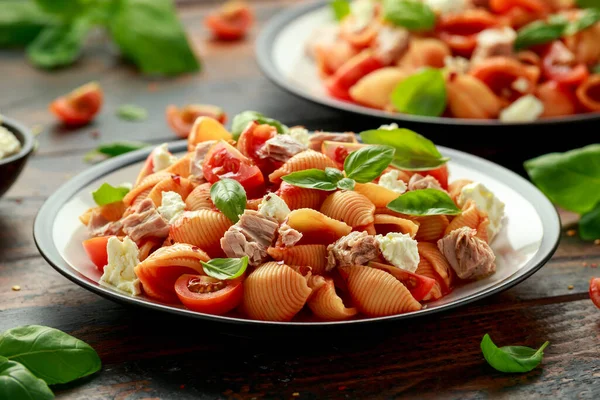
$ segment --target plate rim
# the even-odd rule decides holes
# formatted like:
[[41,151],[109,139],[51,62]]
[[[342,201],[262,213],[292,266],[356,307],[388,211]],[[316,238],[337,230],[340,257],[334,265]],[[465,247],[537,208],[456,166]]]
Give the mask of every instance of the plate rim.
[[589,113],[558,117],[549,117],[530,122],[502,122],[496,119],[472,119],[441,117],[428,117],[388,112],[336,99],[329,96],[321,97],[299,89],[297,85],[292,85],[280,72],[273,61],[273,44],[284,27],[297,18],[321,8],[327,6],[327,0],[319,0],[298,5],[284,9],[272,17],[259,32],[254,47],[256,61],[261,71],[271,82],[298,97],[334,110],[343,111],[355,114],[401,122],[427,124],[436,126],[443,125],[480,127],[494,127],[543,126],[557,124],[566,124],[576,122],[589,122],[600,120],[600,113]]
[[[55,245],[53,237],[53,229],[58,210],[75,195],[95,180],[115,171],[144,160],[152,150],[152,146],[144,148],[104,161],[80,173],[63,184],[43,203],[36,214],[33,225],[33,235],[35,244],[42,257],[59,273],[77,285],[110,300],[129,305],[138,306],[183,316],[224,323],[243,324],[255,326],[290,326],[315,327],[349,325],[359,325],[397,321],[435,314],[463,306],[509,289],[528,278],[540,269],[554,255],[559,243],[561,226],[558,212],[552,203],[530,182],[516,173],[502,166],[472,154],[442,146],[437,146],[442,152],[485,167],[487,174],[521,193],[527,194],[526,198],[534,205],[543,227],[543,234],[538,252],[519,271],[487,289],[468,296],[456,302],[404,314],[343,321],[287,322],[251,320],[233,317],[204,314],[164,304],[153,303],[143,298],[136,298],[103,287],[72,268],[67,261],[63,259]],[[187,140],[167,142],[171,152],[180,152],[187,149]],[[509,183],[502,179],[502,175],[513,178]],[[543,209],[545,216],[540,213]]]

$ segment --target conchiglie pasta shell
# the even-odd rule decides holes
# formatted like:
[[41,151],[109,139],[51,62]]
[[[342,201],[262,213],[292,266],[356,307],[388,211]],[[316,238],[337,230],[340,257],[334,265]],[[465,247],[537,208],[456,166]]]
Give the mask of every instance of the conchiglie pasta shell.
[[140,203],[147,198],[152,189],[152,187],[150,187],[144,190],[145,191],[140,192],[138,196],[136,196],[131,206],[135,207],[136,206]]
[[286,264],[292,266],[311,266],[313,274],[319,275],[324,273],[327,265],[327,246],[319,244],[313,244],[311,245],[298,245],[290,247],[270,247],[267,252],[275,261],[282,261]]
[[251,199],[247,200],[246,209],[257,211],[258,211],[259,206],[263,199],[261,198],[257,198],[259,199]]
[[161,241],[155,238],[150,238],[152,239],[147,240],[139,247],[139,251],[138,258],[140,261],[144,261],[153,251],[154,250],[162,245]]
[[395,216],[384,214],[376,214],[374,217],[374,224],[376,233],[384,235],[391,232],[399,232],[405,234],[409,234],[411,238],[415,237],[418,231],[419,227],[419,223],[408,219],[400,218]]
[[[434,271],[438,274],[438,278],[433,279],[441,279],[441,283],[445,286],[445,290],[452,288],[453,275],[453,271],[447,260],[434,243],[421,242],[417,244],[420,259],[426,259],[431,265]],[[418,268],[416,274],[420,274]],[[429,276],[424,274],[422,275]]]
[[597,94],[600,89],[600,75],[592,75],[580,84],[576,91],[576,95],[578,100],[584,107],[590,111],[594,111],[596,112],[600,111],[600,100]]
[[374,217],[375,207],[368,198],[354,191],[336,191],[326,198],[321,207],[321,212],[326,215],[334,219],[344,222],[353,227],[365,226],[373,223]]
[[440,284],[441,278],[437,273],[427,258],[421,257],[418,267],[415,273],[435,280],[435,283],[431,290],[423,299],[423,301],[430,301],[439,299],[443,296],[442,289]]
[[242,305],[242,309],[249,318],[257,320],[274,321],[290,321],[304,306],[312,291],[308,285],[306,278],[287,265],[269,262],[260,266],[249,275],[244,282],[244,291]]
[[190,168],[191,160],[194,155],[194,152],[189,152],[184,156],[182,157],[166,169],[165,168],[165,172],[171,173],[185,178],[189,177],[190,173]]
[[301,171],[308,169],[315,169],[324,170],[328,167],[336,168],[337,166],[335,162],[325,155],[319,152],[312,150],[307,150],[293,156],[281,167],[269,175],[269,181],[275,183],[279,183],[282,177],[291,173]]
[[184,212],[183,216],[177,219],[173,225],[171,225],[169,238],[179,243],[187,243],[191,245],[196,246],[203,250],[212,257],[220,257],[224,255],[220,245],[220,240],[232,224],[230,220],[222,213],[213,210],[201,209],[202,210]]
[[162,171],[147,176],[143,180],[124,196],[123,201],[126,206],[130,206],[139,195],[143,193],[149,193],[150,189],[163,180],[172,176],[173,175],[166,172]]
[[433,215],[431,216],[425,216],[413,217],[415,222],[419,223],[419,228],[415,237],[415,240],[419,241],[432,242],[436,241],[443,236],[449,223],[447,216],[443,215]]
[[374,183],[356,183],[355,186],[354,191],[361,194],[366,197],[378,208],[385,208],[391,201],[396,199],[401,194]]
[[318,318],[327,321],[334,321],[345,320],[357,315],[358,311],[355,307],[346,307],[341,298],[336,294],[334,283],[331,278],[327,278],[317,275],[311,277],[308,282],[313,292],[307,301],[307,305]]
[[421,304],[415,300],[408,289],[398,280],[390,274],[378,269],[365,266],[351,266],[343,268],[347,276],[347,283],[349,292],[357,309],[365,315],[373,317],[394,315],[414,311],[421,309]]
[[116,202],[97,207],[91,208],[87,210],[83,214],[79,216],[80,221],[87,226],[93,212],[98,212],[105,219],[109,221],[116,221],[122,218],[126,208],[125,204],[121,201]]
[[344,222],[331,218],[318,211],[311,209],[303,208],[291,212],[287,218],[287,224],[304,235],[298,244],[329,244],[350,233],[353,229]]
[[291,210],[306,208],[319,209],[324,200],[327,195],[327,193],[323,191],[314,189],[303,188],[291,185],[283,181],[277,192],[278,196],[286,203]]
[[374,108],[383,109],[389,103],[391,95],[396,86],[410,75],[410,72],[397,67],[386,67],[374,71],[366,75],[357,81],[349,90],[350,97],[356,102]]
[[477,232],[476,236],[487,242],[487,228],[489,224],[489,219],[486,213],[479,210],[476,206],[475,201],[470,200],[462,207],[462,213],[454,218],[450,223],[446,229],[445,234],[449,233],[456,229],[463,227],[468,227],[476,230]]
[[211,185],[210,183],[204,183],[196,187],[187,197],[185,201],[186,206],[186,210],[193,211],[204,209],[212,209],[214,205],[211,199],[210,193]]
[[170,192],[170,191],[178,193],[184,201],[185,201],[188,196],[194,188],[194,184],[191,183],[187,178],[183,178],[178,176],[173,176],[175,177],[167,178],[156,184],[148,194],[148,198],[152,200],[156,207],[162,206],[162,193],[165,192]]
[[465,186],[474,182],[473,181],[466,179],[459,179],[449,183],[448,187],[448,191],[450,196],[455,203],[457,203],[458,199],[459,196],[464,186]]

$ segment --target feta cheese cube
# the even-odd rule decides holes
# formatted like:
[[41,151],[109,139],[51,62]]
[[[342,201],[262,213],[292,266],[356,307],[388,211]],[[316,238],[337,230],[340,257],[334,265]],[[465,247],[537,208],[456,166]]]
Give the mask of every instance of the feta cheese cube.
[[416,271],[420,260],[420,257],[418,252],[417,241],[411,238],[409,234],[395,233],[389,233],[386,235],[376,235],[375,237],[379,244],[383,257],[393,265],[397,267],[413,273]]
[[169,191],[167,192],[162,192],[162,204],[158,207],[157,211],[168,221],[172,224],[178,217],[182,215],[185,210],[185,203],[180,195],[177,192]]
[[485,186],[479,182],[474,182],[463,187],[457,199],[458,205],[462,208],[468,200],[472,200],[478,209],[488,214],[489,224],[487,230],[488,240],[491,242],[501,228],[504,214],[505,204],[501,201]]
[[504,122],[531,122],[536,120],[544,113],[544,106],[542,102],[533,95],[527,95],[520,98],[506,108],[501,111],[499,119]]
[[270,193],[265,195],[258,208],[258,212],[263,215],[276,219],[280,223],[284,222],[288,215],[291,211],[285,201],[278,196],[274,193]]
[[135,242],[126,236],[122,242],[116,237],[109,238],[107,245],[108,263],[104,268],[104,272],[99,283],[105,286],[113,287],[134,296],[141,294],[141,283],[135,273],[134,269],[139,263],[139,250]]

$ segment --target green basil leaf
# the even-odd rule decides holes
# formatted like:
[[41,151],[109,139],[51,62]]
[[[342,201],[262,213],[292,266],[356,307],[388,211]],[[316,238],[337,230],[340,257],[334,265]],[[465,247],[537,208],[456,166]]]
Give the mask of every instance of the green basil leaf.
[[575,149],[562,153],[550,153],[525,161],[524,168],[533,182],[553,203],[567,210],[582,214],[586,213],[592,210],[600,200],[600,150],[600,144],[592,144],[579,149]]
[[216,182],[211,186],[210,193],[212,201],[219,210],[233,222],[235,223],[239,221],[239,216],[244,213],[247,201],[247,195],[242,185],[238,182],[232,179],[223,179]]
[[29,325],[7,330],[0,335],[0,354],[13,361],[21,363],[36,376],[42,379],[49,385],[67,383],[79,378],[85,377],[98,371],[101,367],[101,361],[95,350],[83,341],[54,328],[36,325]]
[[332,10],[337,21],[341,21],[344,17],[350,14],[350,5],[349,1],[345,0],[331,0],[329,3]]
[[528,347],[520,346],[506,346],[499,348],[495,345],[488,334],[485,334],[481,342],[481,349],[486,360],[492,367],[501,372],[511,373],[518,372],[528,372],[532,370],[541,363],[543,355],[543,350],[550,344],[547,341],[537,350]]
[[349,154],[346,158],[344,164],[344,169],[346,176],[360,183],[365,183],[370,182],[377,178],[389,165],[393,160],[395,149],[392,147],[384,145],[374,145],[361,148]]
[[26,367],[19,363],[8,359],[0,355],[0,398],[14,400],[43,400],[54,399],[53,393],[44,380],[38,378],[27,369]]
[[100,153],[110,157],[114,157],[123,154],[143,148],[148,146],[148,144],[142,142],[128,141],[121,141],[104,144],[99,146],[96,150]]
[[418,216],[443,215],[456,215],[462,212],[446,192],[436,189],[421,189],[406,192],[390,202],[386,207],[390,210],[404,214]]
[[241,258],[220,258],[212,259],[207,262],[201,261],[204,271],[207,275],[220,280],[234,279],[240,277],[245,271],[248,265],[249,259],[247,255]]
[[130,190],[129,188],[118,186],[120,187],[114,187],[107,183],[103,183],[96,191],[92,192],[92,196],[97,205],[101,206],[121,201]]
[[267,117],[260,113],[255,111],[245,111],[233,117],[231,131],[233,138],[237,140],[241,134],[245,129],[249,123],[255,121],[260,124],[267,124],[275,127],[279,134],[284,134],[288,132],[288,127],[280,122],[271,118]]
[[348,178],[343,178],[337,182],[337,186],[339,189],[346,190],[354,190],[355,184],[355,180]]
[[44,12],[31,0],[4,0],[0,2],[0,47],[18,47],[26,45],[33,41],[44,28],[54,25],[56,21],[53,17]]
[[447,94],[445,80],[442,70],[427,67],[412,75],[399,83],[393,91],[391,95],[391,99],[392,103],[397,110],[402,113],[415,115],[436,117],[441,115],[445,110],[447,103]]
[[427,5],[421,2],[413,0],[383,0],[383,9],[384,19],[396,25],[404,27],[410,30],[420,31],[432,29],[435,25],[436,17],[432,9]]
[[282,177],[282,180],[290,184],[298,187],[316,189],[326,191],[332,191],[337,189],[337,180],[333,179],[324,171],[317,169],[309,169],[306,170],[295,172]]
[[568,25],[568,21],[556,18],[548,22],[540,21],[535,21],[526,25],[518,30],[514,46],[516,50],[519,50],[530,47],[535,45],[547,43],[561,38],[565,30]]
[[120,49],[123,55],[137,65],[142,73],[154,75],[174,75],[191,72],[197,72],[200,68],[200,63],[190,46],[183,26],[178,17],[172,0],[121,0],[117,4],[109,21],[108,26],[113,39]]
[[587,240],[593,240],[600,239],[600,203],[598,203],[592,210],[582,215],[579,221],[579,234],[582,239]]
[[600,10],[595,8],[590,8],[582,11],[580,17],[576,20],[569,23],[568,24],[564,32],[564,34],[568,36],[573,35],[580,31],[584,30],[592,26],[597,23],[600,19]]
[[84,0],[35,0],[35,2],[39,8],[47,12],[60,15],[62,17],[68,17],[79,12],[81,12],[80,8],[84,8],[91,2]]
[[141,121],[147,119],[148,113],[146,109],[142,107],[136,105],[130,104],[126,104],[120,106],[117,111],[117,115],[121,118],[125,120],[132,121]]
[[416,132],[406,129],[381,129],[365,131],[360,134],[362,141],[368,144],[380,144],[393,147],[395,150],[394,158],[391,164],[398,168],[408,170],[427,170],[436,168],[446,163],[450,159],[443,156],[432,142]]
[[333,182],[337,182],[342,179],[344,178],[344,174],[340,170],[336,168],[326,167],[325,169],[325,173],[328,178]]
[[598,64],[593,67],[592,68],[592,73],[596,74],[600,74],[600,64]]
[[600,8],[600,0],[576,0],[576,3],[579,8]]

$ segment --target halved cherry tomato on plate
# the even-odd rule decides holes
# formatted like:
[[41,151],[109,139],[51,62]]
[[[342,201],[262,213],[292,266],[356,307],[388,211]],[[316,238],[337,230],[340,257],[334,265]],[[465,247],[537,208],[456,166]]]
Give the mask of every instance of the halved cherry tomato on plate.
[[180,108],[174,105],[169,105],[166,109],[166,118],[169,125],[175,134],[183,138],[187,138],[196,119],[201,116],[206,116],[211,117],[223,124],[227,122],[227,116],[223,109],[217,106],[200,104],[191,104]]
[[237,1],[229,1],[222,6],[218,11],[208,15],[205,19],[205,24],[212,32],[215,37],[222,40],[236,40],[244,37],[254,21],[253,13],[249,7],[245,2]]
[[383,63],[375,57],[372,51],[365,50],[354,56],[347,61],[332,75],[326,80],[325,85],[331,96],[344,100],[350,100],[349,89],[361,78],[373,71],[383,67]]
[[105,267],[108,262],[107,245],[108,241],[111,236],[103,236],[99,237],[95,237],[87,239],[82,242],[84,250],[89,258],[95,265],[99,271],[103,272]]
[[379,30],[378,24],[373,21],[360,29],[357,29],[357,19],[353,15],[349,15],[344,18],[340,25],[340,36],[354,47],[359,49],[368,47],[375,39]]
[[582,63],[574,65],[567,65],[559,61],[572,55],[563,43],[559,41],[555,41],[549,46],[542,59],[543,73],[546,78],[562,85],[574,87],[579,85],[588,78],[590,74],[586,65]]
[[72,126],[77,126],[86,124],[92,121],[101,108],[103,101],[103,93],[97,82],[91,82],[78,88],[63,96],[59,97],[52,102],[49,107],[50,111],[56,115],[65,125]]
[[364,144],[356,143],[347,143],[332,141],[323,141],[321,149],[322,153],[326,155],[340,165],[344,166],[343,165],[346,158],[350,153],[368,145]]
[[518,7],[531,12],[545,13],[549,10],[548,6],[544,2],[543,0],[489,0],[489,8],[493,11],[497,13],[505,13],[513,8]]
[[182,303],[190,310],[203,313],[218,315],[223,315],[237,307],[241,302],[243,294],[243,286],[240,279],[222,281],[208,276],[198,275],[186,274],[179,277],[175,283],[175,292]]
[[406,271],[406,270],[389,265],[371,261],[368,265],[371,267],[383,270],[391,274],[403,283],[407,288],[415,299],[415,300],[420,301],[431,291],[435,284],[436,280],[431,278]]
[[278,134],[277,129],[273,126],[266,124],[259,124],[253,121],[246,128],[241,134],[237,143],[237,149],[244,155],[252,159],[259,167],[263,173],[267,175],[282,164],[275,165],[267,160],[263,159],[258,156],[258,150],[264,145],[266,141],[274,137]]
[[436,28],[438,37],[447,44],[457,55],[469,57],[477,45],[477,35],[483,30],[494,27],[498,24],[498,18],[484,9],[468,10],[462,13],[454,13],[441,16]]
[[440,167],[434,169],[423,171],[418,171],[418,173],[425,176],[429,175],[435,178],[440,184],[444,189],[448,190],[448,183],[449,171],[446,163]]
[[590,282],[589,293],[591,299],[595,305],[596,307],[600,309],[600,278],[592,278]]

